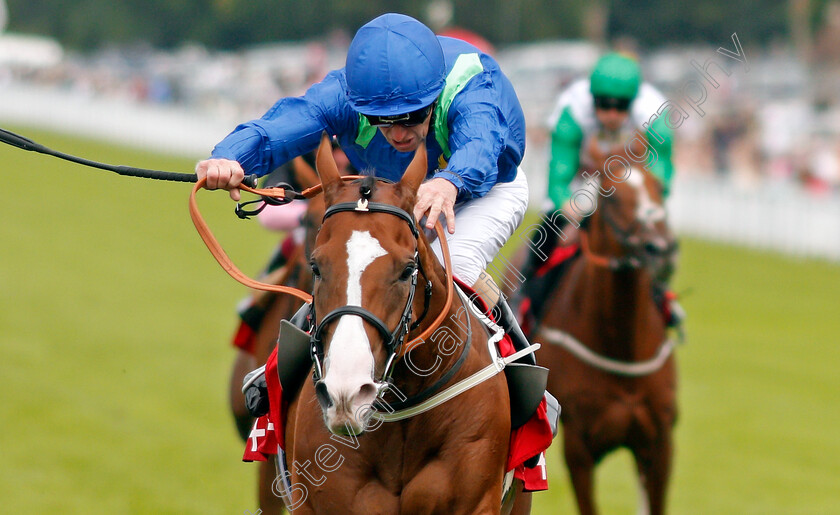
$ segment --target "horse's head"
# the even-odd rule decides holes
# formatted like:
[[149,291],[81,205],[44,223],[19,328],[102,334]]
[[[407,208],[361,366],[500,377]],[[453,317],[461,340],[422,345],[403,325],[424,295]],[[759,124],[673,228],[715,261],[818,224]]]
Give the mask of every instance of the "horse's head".
[[602,191],[614,190],[611,195],[606,196],[603,203],[589,222],[588,232],[591,236],[591,245],[597,252],[616,257],[619,266],[632,268],[645,267],[655,276],[668,273],[676,250],[676,241],[667,224],[663,187],[659,180],[646,168],[634,167],[629,169],[622,181],[605,179],[601,187]]
[[313,340],[317,397],[328,429],[334,433],[363,433],[373,403],[384,387],[399,348],[408,331],[420,263],[418,256],[418,232],[412,212],[417,190],[426,175],[426,153],[422,144],[400,183],[385,183],[372,177],[345,183],[339,175],[329,147],[328,140],[324,139],[319,149],[316,164],[321,178],[327,210],[311,256],[311,264],[315,280],[313,289],[315,320]]

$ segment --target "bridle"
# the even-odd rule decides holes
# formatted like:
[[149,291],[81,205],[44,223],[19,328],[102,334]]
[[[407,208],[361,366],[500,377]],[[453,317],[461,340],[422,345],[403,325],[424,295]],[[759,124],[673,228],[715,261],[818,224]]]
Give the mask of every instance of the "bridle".
[[[386,365],[379,383],[387,383],[390,378],[396,359],[401,353],[406,335],[420,325],[428,312],[432,291],[432,284],[423,269],[418,250],[415,246],[414,259],[414,269],[410,277],[410,288],[402,314],[396,327],[391,331],[382,320],[370,311],[360,306],[350,305],[341,306],[329,312],[320,322],[316,324],[314,297],[310,314],[313,325],[310,342],[310,352],[314,366],[313,378],[317,384],[324,376],[322,363],[324,355],[323,336],[326,326],[331,322],[345,315],[359,316],[373,326],[382,335],[387,355]],[[323,221],[333,215],[343,212],[368,213],[381,213],[393,215],[405,221],[415,239],[419,241],[420,234],[413,217],[403,209],[387,204],[369,201],[371,191],[367,186],[360,187],[361,198],[355,203],[351,202],[339,203],[329,207],[324,214]],[[412,309],[419,273],[425,277],[424,310],[415,322],[411,322]]]
[[667,256],[673,254],[678,248],[676,241],[670,241],[666,248],[660,249],[644,241],[634,241],[643,226],[651,222],[637,218],[625,227],[621,227],[609,207],[615,205],[615,199],[607,195],[602,213],[602,218],[605,224],[616,234],[619,244],[626,252],[620,256],[610,256],[595,253],[590,247],[587,226],[591,221],[591,216],[585,219],[581,225],[580,238],[582,253],[596,266],[609,269],[613,271],[628,270],[633,270],[649,266],[652,255]]
[[[372,313],[358,306],[343,306],[327,314],[311,332],[311,352],[315,366],[316,381],[323,376],[323,332],[326,324],[345,314],[360,316],[374,326],[384,339],[389,355],[383,375],[383,385],[389,378],[396,360],[431,336],[447,317],[455,294],[451,259],[444,231],[439,221],[435,225],[444,260],[447,292],[445,303],[435,320],[418,336],[406,343],[405,339],[408,333],[418,327],[428,312],[432,291],[432,285],[423,269],[417,248],[415,252],[416,267],[411,279],[411,289],[399,323],[393,331]],[[238,269],[222,248],[201,215],[197,204],[196,193],[205,186],[206,180],[202,179],[195,184],[189,199],[189,211],[194,224],[200,236],[214,257],[228,274],[239,282],[253,289],[294,295],[310,305],[310,315],[314,325],[315,318],[313,298],[310,294],[296,288],[261,282],[251,278]],[[415,238],[419,241],[420,234],[412,215],[392,205],[369,201],[370,191],[366,193],[360,189],[361,197],[358,202],[339,203],[327,208],[323,220],[337,213],[349,211],[360,213],[382,213],[394,215],[406,222]],[[257,189],[242,184],[239,189],[261,196],[265,199],[310,199],[323,192],[323,185],[319,184],[302,192],[281,188]],[[410,322],[412,307],[416,289],[418,271],[426,278],[424,304],[424,311],[416,321]],[[348,181],[364,179],[368,176],[344,176],[341,180]]]
[[[435,226],[444,261],[446,298],[436,318],[418,335],[406,343],[405,338],[410,331],[417,329],[428,310],[432,287],[419,258],[419,247],[415,249],[415,269],[413,273],[412,284],[401,319],[393,331],[374,315],[358,306],[344,306],[327,314],[314,329],[310,340],[313,356],[317,358],[315,375],[322,376],[323,332],[326,324],[343,315],[356,315],[371,323],[383,337],[389,350],[389,358],[381,381],[377,383],[377,404],[390,389],[389,377],[396,359],[407,354],[431,336],[449,316],[455,294],[455,285],[450,254],[445,232],[438,220]],[[434,408],[496,376],[509,364],[539,349],[540,344],[533,344],[504,358],[498,355],[495,346],[505,332],[464,299],[465,294],[458,290],[462,303],[469,306],[474,315],[496,329],[493,336],[487,340],[491,363],[442,391],[438,391],[447,382],[451,380],[464,362],[469,345],[462,349],[461,355],[447,373],[443,374],[433,385],[419,394],[392,405],[403,408],[395,411],[386,402],[386,414],[374,409],[372,417],[388,422],[398,421],[418,415]],[[202,179],[195,186],[190,197],[190,213],[199,234],[213,255],[230,275],[247,286],[262,290],[293,294],[314,306],[311,296],[297,289],[263,283],[247,277],[231,262],[210,231],[200,214],[195,197],[206,181]],[[362,198],[358,202],[337,203],[326,210],[324,219],[337,213],[349,211],[364,213],[369,212],[394,215],[406,222],[419,243],[420,234],[412,216],[404,210],[391,205],[369,201],[361,189]],[[297,198],[312,198],[324,190],[320,184],[303,192],[260,190],[245,186],[239,188],[258,195],[282,198],[288,195]],[[410,322],[418,272],[426,277],[426,289],[423,314],[414,322]],[[316,396],[321,400],[320,390],[325,390],[323,381],[316,380]],[[343,176],[344,181],[366,178],[362,176]],[[472,339],[470,328],[467,343]],[[314,311],[310,313],[314,322]]]

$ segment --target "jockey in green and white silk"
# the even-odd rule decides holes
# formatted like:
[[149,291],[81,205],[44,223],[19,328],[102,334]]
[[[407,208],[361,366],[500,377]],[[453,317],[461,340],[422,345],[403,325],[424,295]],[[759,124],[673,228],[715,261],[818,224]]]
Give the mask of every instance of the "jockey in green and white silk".
[[597,169],[598,163],[593,162],[593,145],[604,156],[609,157],[617,148],[621,148],[638,131],[643,134],[658,157],[649,167],[654,175],[661,181],[667,196],[673,174],[672,153],[672,130],[665,124],[666,117],[659,112],[666,103],[666,98],[652,85],[642,81],[640,68],[635,60],[622,54],[612,53],[600,58],[589,79],[583,79],[573,83],[560,95],[548,120],[552,134],[548,186],[548,196],[555,209],[562,209],[572,194],[570,186],[575,176],[581,168]]
[[[551,136],[551,155],[549,165],[547,199],[544,209],[553,212],[560,210],[565,214],[575,213],[569,204],[576,176],[583,170],[598,177],[611,156],[626,157],[629,152],[642,157],[636,161],[645,165],[662,184],[664,196],[668,196],[674,172],[672,157],[673,132],[666,122],[669,116],[667,99],[652,85],[643,81],[640,66],[634,58],[618,53],[609,53],[599,59],[589,78],[576,81],[561,93],[548,120]],[[556,226],[547,231],[544,226],[547,220],[566,225],[569,218],[545,216],[543,224],[533,237],[530,246],[532,250],[522,271],[525,283],[519,294],[520,299],[530,299],[520,316],[539,318],[544,297],[562,275],[573,252],[557,252],[566,256],[563,260],[550,259],[558,244],[558,232],[574,233],[567,228]],[[663,312],[669,325],[678,326],[683,316],[682,309],[662,284],[658,296],[663,297]],[[554,264],[553,280],[531,280],[546,260]],[[642,143],[648,148],[643,154],[629,148]]]

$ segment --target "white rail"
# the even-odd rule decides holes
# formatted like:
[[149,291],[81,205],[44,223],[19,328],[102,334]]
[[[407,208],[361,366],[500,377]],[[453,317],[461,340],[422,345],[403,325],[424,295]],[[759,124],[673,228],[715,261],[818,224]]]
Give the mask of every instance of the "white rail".
[[676,181],[669,203],[670,222],[678,233],[758,248],[778,251],[795,256],[824,258],[833,261],[840,261],[840,196],[816,196],[791,183],[765,183],[741,186],[717,178],[683,177]]

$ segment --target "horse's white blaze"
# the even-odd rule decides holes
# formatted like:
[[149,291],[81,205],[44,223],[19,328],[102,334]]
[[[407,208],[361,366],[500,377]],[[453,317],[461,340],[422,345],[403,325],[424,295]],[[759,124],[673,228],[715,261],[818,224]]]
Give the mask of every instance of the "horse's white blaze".
[[632,185],[637,191],[637,196],[636,219],[643,223],[652,224],[664,219],[666,215],[664,208],[653,201],[645,187],[643,171],[633,168],[627,180],[628,184]]
[[[350,397],[356,393],[362,385],[371,383],[373,379],[374,359],[362,319],[354,315],[346,315],[339,318],[331,342],[326,361],[327,365],[324,380],[329,391],[334,397],[343,396]],[[378,241],[367,231],[354,231],[346,244],[347,254],[348,280],[346,294],[346,305],[361,306],[362,298],[361,277],[366,268],[376,259],[387,254]]]

